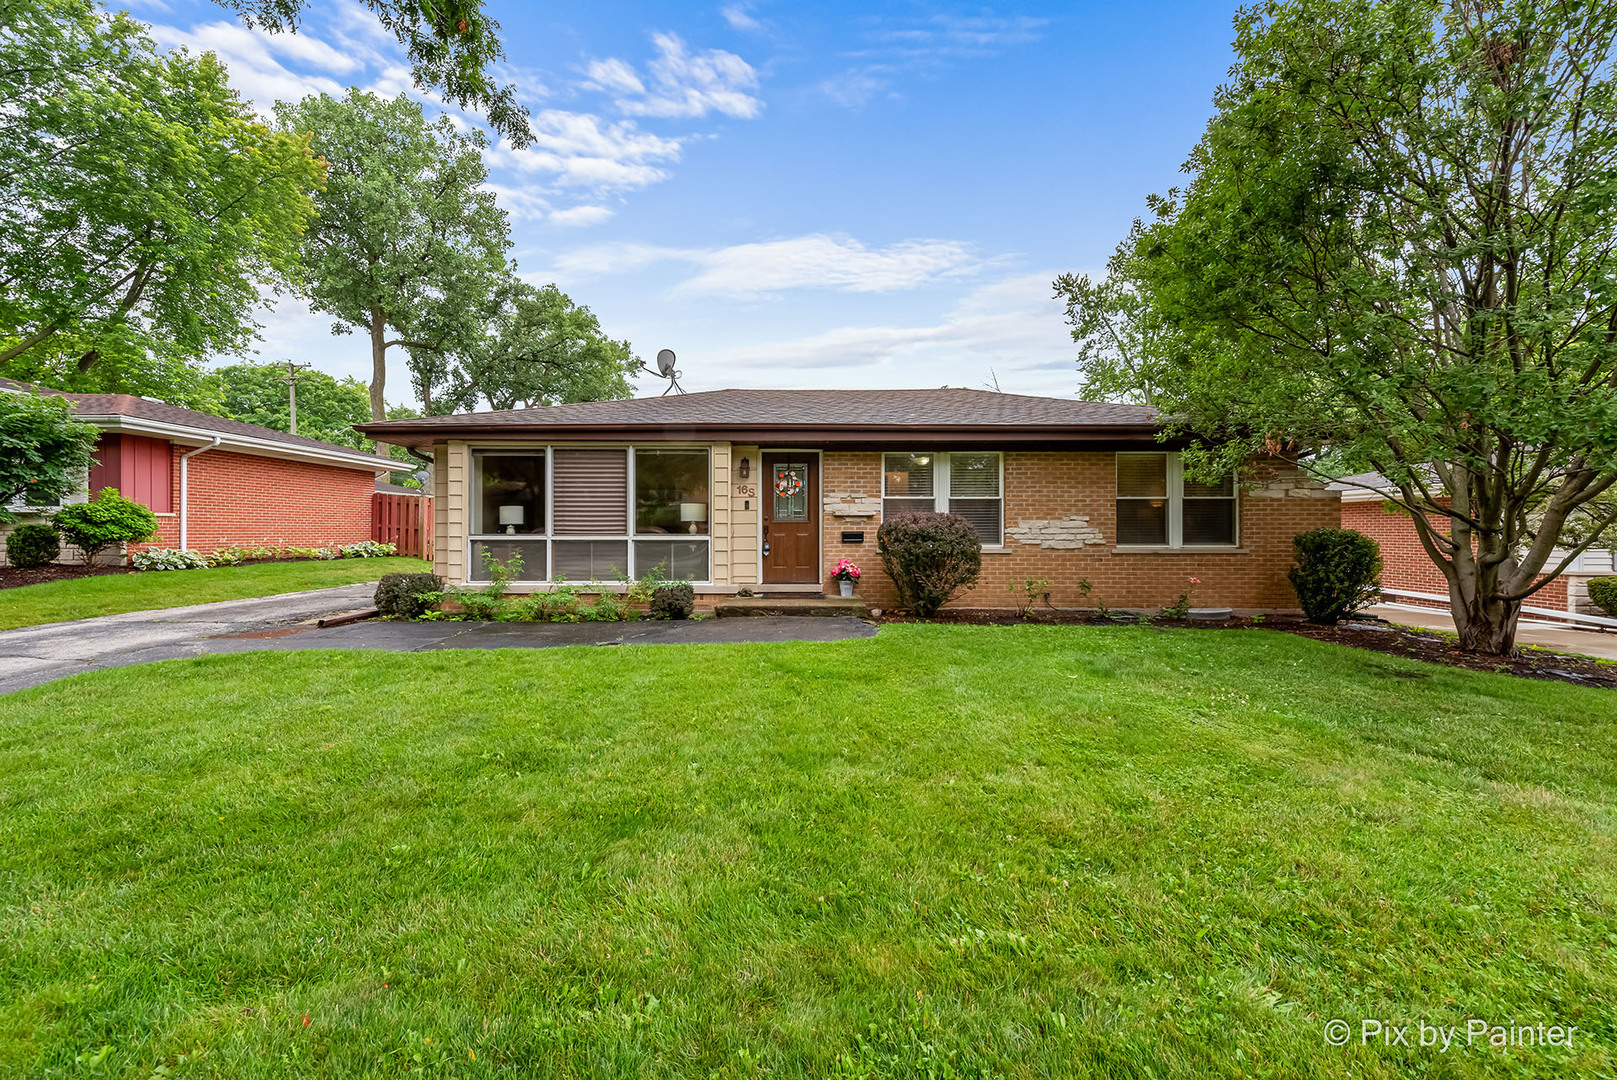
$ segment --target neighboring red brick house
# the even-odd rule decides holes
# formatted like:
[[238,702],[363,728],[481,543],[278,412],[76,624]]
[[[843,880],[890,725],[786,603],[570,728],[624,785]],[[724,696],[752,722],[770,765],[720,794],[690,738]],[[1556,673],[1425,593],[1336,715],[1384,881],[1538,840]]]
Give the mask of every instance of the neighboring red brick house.
[[610,588],[620,576],[638,577],[654,566],[694,583],[702,604],[745,590],[770,594],[835,592],[830,570],[845,555],[865,570],[857,593],[874,606],[893,607],[896,590],[881,568],[875,536],[884,516],[914,509],[943,510],[964,516],[978,532],[984,553],[981,581],[956,607],[1013,607],[1012,582],[1048,578],[1052,604],[1156,610],[1174,602],[1196,577],[1193,603],[1249,611],[1296,610],[1287,575],[1296,533],[1340,523],[1339,498],[1283,460],[1258,461],[1240,484],[1200,485],[1182,477],[1177,444],[1160,442],[1157,416],[1148,408],[953,389],[880,391],[738,390],[361,424],[367,434],[435,455],[436,571],[454,583],[483,578],[482,556],[522,557],[522,590],[541,590],[558,580]]
[[[184,547],[205,552],[232,545],[328,547],[372,538],[372,502],[378,470],[376,457],[360,451],[132,396],[70,393],[62,395],[75,403],[75,415],[103,430],[82,499],[111,486],[157,513],[160,531],[150,547]],[[0,392],[52,391],[0,379]],[[45,513],[52,507],[23,507]]]
[[[1440,597],[1448,597],[1448,582],[1422,546],[1410,513],[1389,500],[1388,495],[1397,494],[1391,483],[1377,473],[1366,473],[1343,478],[1329,486],[1342,496],[1342,526],[1362,533],[1378,541],[1384,564],[1382,583],[1385,588]],[[1530,606],[1561,611],[1593,611],[1584,585],[1588,578],[1613,572],[1613,552],[1605,549],[1592,549],[1583,553],[1570,569],[1547,584],[1525,602]],[[1390,598],[1399,602],[1448,610],[1449,601],[1395,595]],[[1451,521],[1442,515],[1427,515],[1436,532],[1447,534]]]

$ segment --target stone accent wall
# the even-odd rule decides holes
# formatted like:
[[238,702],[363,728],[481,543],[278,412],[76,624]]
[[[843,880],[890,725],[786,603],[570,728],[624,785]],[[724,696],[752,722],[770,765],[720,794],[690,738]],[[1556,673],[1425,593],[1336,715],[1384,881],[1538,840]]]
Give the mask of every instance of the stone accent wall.
[[1106,543],[1105,537],[1098,528],[1092,527],[1087,516],[1073,516],[1057,520],[1023,520],[1005,529],[1007,540],[1051,550],[1070,550],[1082,548],[1086,545],[1102,545]]
[[1288,498],[1303,498],[1326,499],[1339,498],[1338,493],[1331,491],[1322,483],[1293,465],[1278,463],[1272,463],[1256,471],[1258,475],[1248,482],[1244,495],[1249,498],[1275,499]]
[[848,520],[881,518],[881,500],[878,492],[875,496],[861,493],[843,493],[827,492],[823,499],[823,510],[826,515]]
[[[1101,599],[1110,607],[1155,610],[1174,602],[1193,576],[1201,579],[1192,596],[1197,605],[1222,605],[1245,611],[1294,611],[1298,605],[1285,575],[1292,562],[1292,536],[1310,529],[1341,524],[1341,506],[1337,494],[1296,475],[1294,466],[1277,460],[1258,464],[1251,479],[1269,495],[1254,497],[1248,490],[1240,501],[1240,548],[1214,551],[1116,551],[1116,464],[1113,452],[1008,451],[1004,461],[1006,546],[984,552],[981,582],[954,602],[955,607],[1008,609],[1015,605],[1009,584],[1029,577],[1051,579],[1052,602],[1059,607],[1092,607]],[[853,522],[827,511],[823,518],[825,590],[836,591],[828,572],[840,557],[850,557],[865,570],[857,593],[875,607],[892,607],[897,591],[882,569],[875,540],[880,516]],[[824,456],[824,491],[872,497],[880,491],[881,455],[873,451],[827,451]],[[844,529],[863,530],[862,544],[842,543]],[[1087,598],[1079,588],[1081,579],[1092,583]]]

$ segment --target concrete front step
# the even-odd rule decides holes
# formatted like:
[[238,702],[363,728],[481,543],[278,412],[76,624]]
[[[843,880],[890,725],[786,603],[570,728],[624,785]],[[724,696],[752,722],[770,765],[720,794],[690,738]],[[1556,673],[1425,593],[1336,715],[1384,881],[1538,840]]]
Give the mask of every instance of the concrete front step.
[[814,616],[866,618],[869,612],[866,602],[857,598],[813,596],[781,596],[777,597],[733,597],[717,602],[714,608],[715,617],[792,616]]

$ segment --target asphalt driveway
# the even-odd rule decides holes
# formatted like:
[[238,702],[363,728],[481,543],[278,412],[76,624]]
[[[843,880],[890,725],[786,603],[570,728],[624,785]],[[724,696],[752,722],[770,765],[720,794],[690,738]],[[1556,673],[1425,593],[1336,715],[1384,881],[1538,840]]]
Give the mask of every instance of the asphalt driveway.
[[834,641],[876,635],[876,626],[855,618],[793,617],[562,624],[445,622],[419,623],[369,621],[322,629],[315,625],[320,619],[370,607],[375,585],[371,583],[299,593],[108,616],[0,632],[0,693],[26,688],[85,671],[215,653],[295,649],[370,649],[405,652],[462,648],[538,648],[587,645],[801,641]]

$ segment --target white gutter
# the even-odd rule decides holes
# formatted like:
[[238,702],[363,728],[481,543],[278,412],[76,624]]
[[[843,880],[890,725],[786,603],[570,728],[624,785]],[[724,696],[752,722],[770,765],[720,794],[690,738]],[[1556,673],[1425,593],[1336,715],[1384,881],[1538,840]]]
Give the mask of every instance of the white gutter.
[[188,463],[190,458],[219,446],[223,438],[215,434],[210,445],[202,446],[180,456],[180,490],[179,535],[178,547],[182,550],[188,550]]

